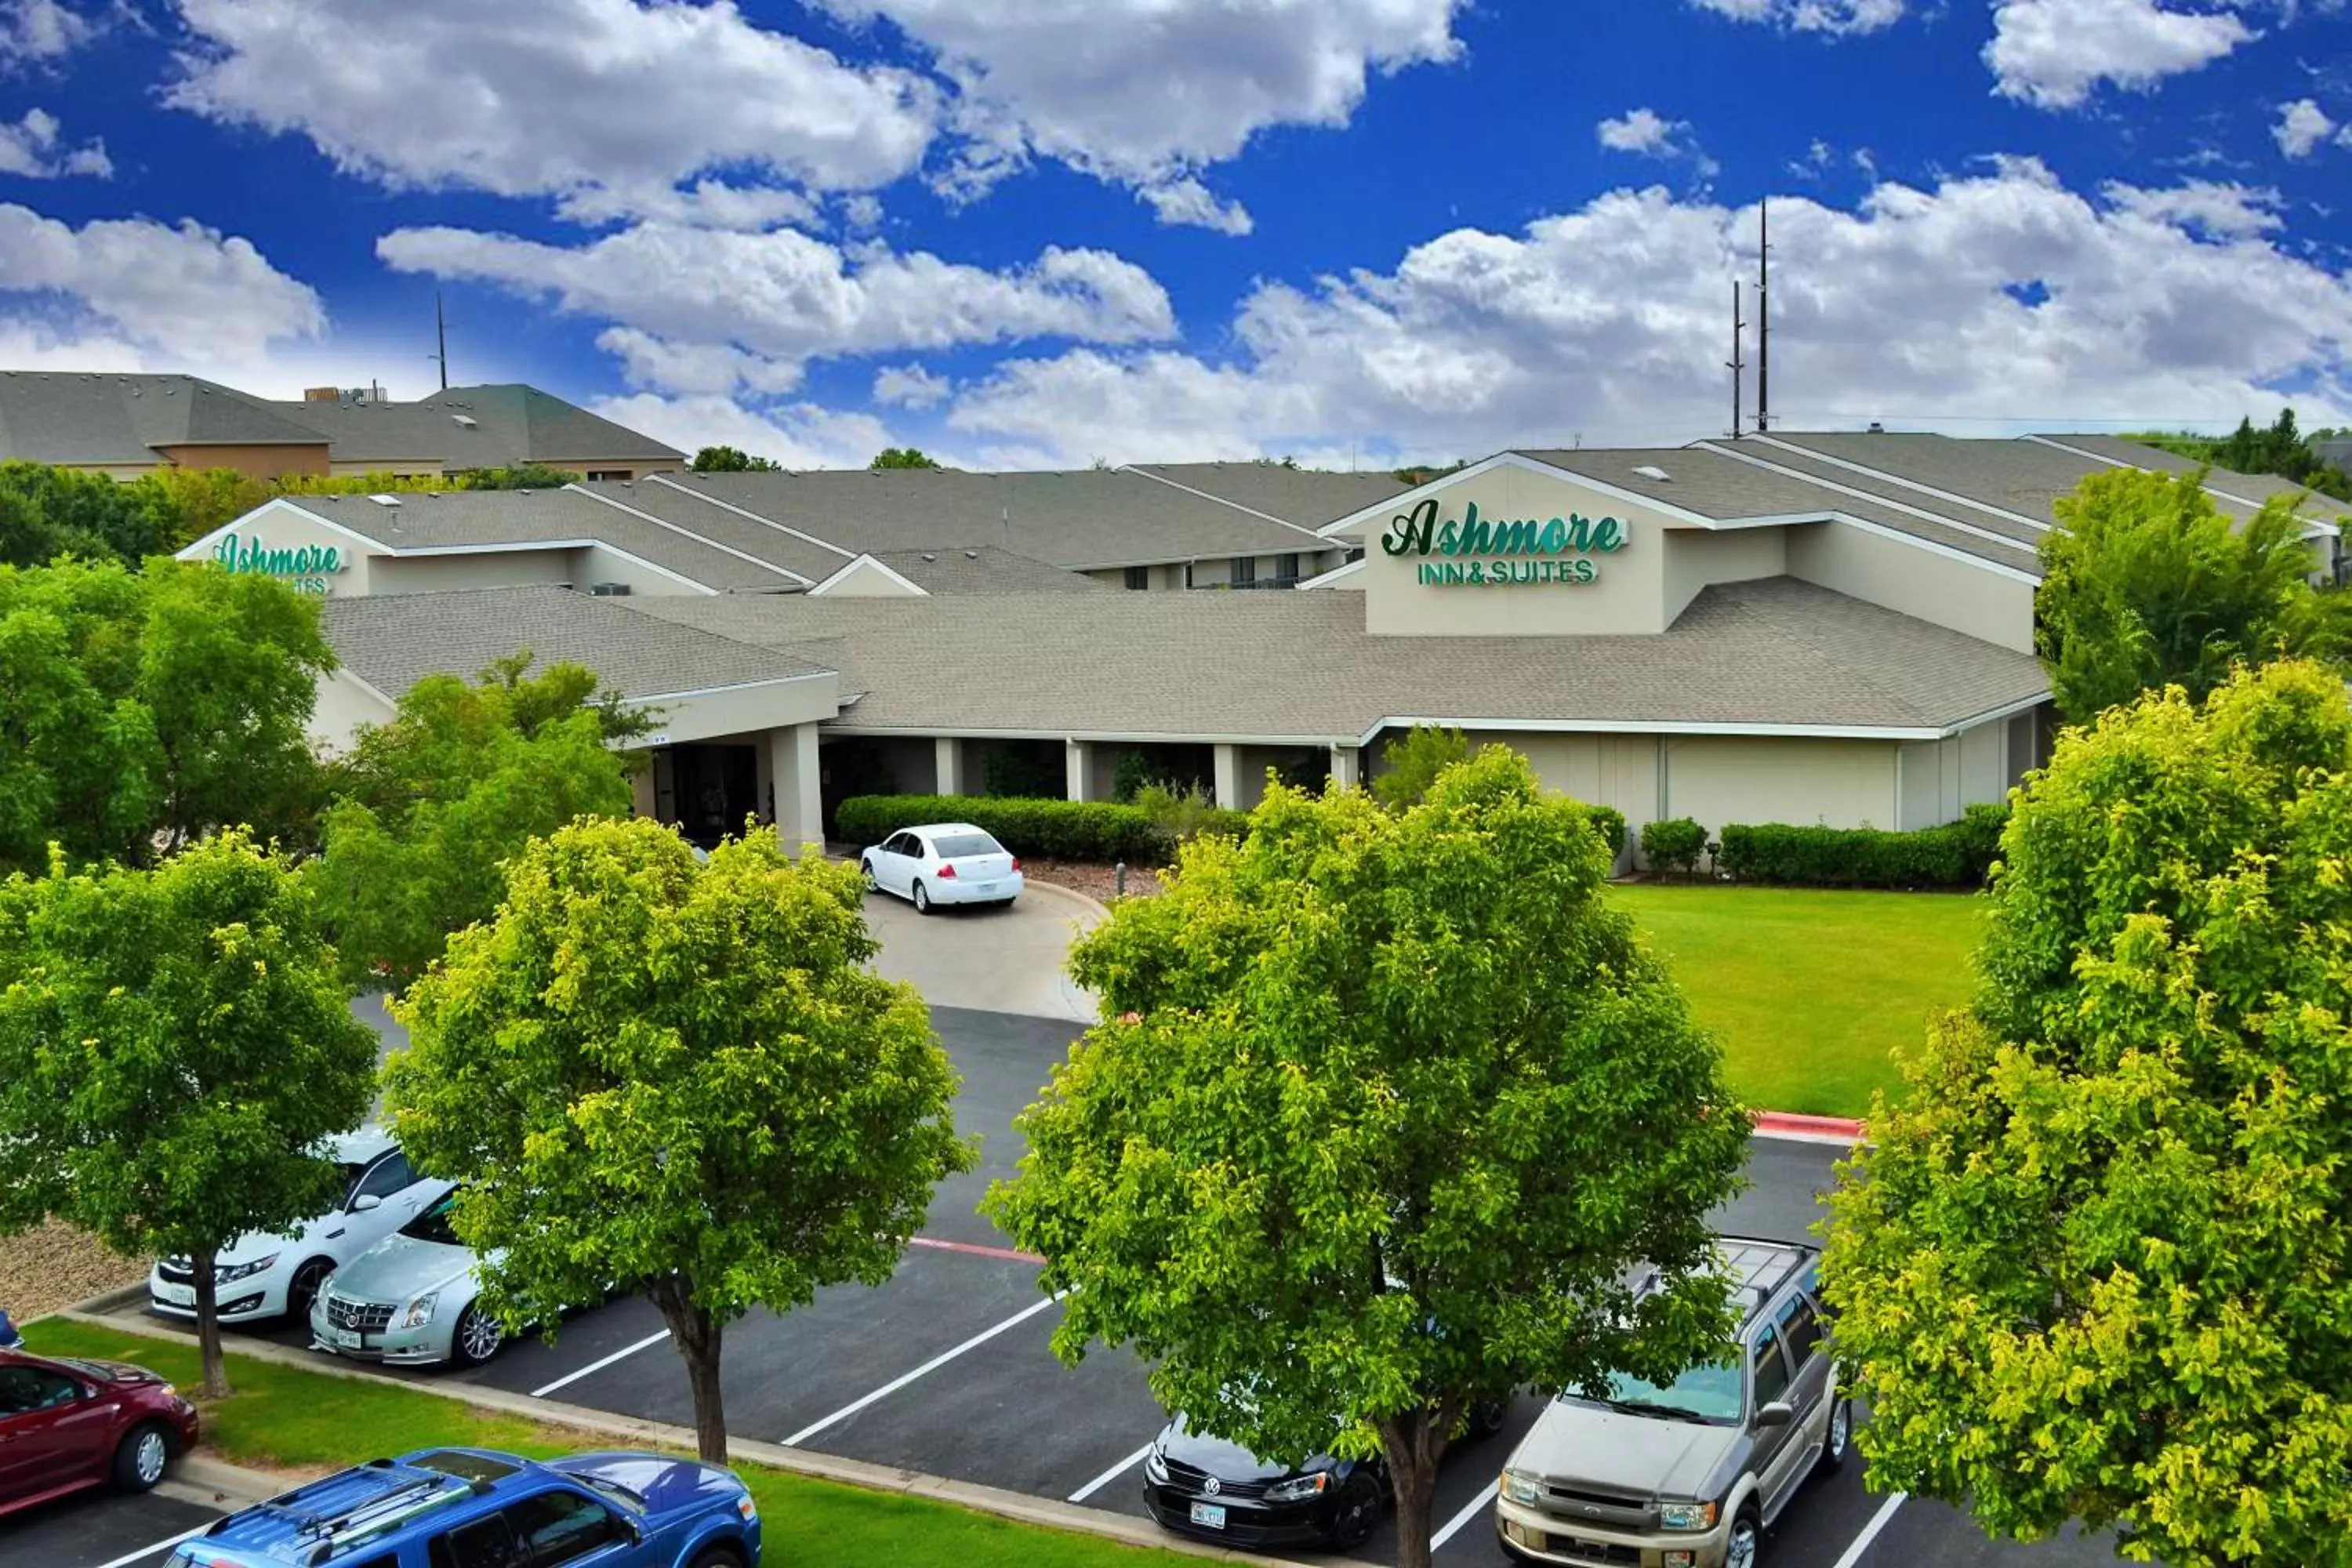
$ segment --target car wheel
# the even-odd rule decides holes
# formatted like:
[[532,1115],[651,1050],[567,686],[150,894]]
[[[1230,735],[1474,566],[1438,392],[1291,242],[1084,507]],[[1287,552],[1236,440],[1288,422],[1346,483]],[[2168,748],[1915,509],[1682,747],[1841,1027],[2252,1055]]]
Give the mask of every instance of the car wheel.
[[1850,1402],[1840,1398],[1832,1407],[1818,1466],[1822,1472],[1835,1472],[1843,1465],[1851,1441],[1852,1415]]
[[452,1359],[461,1367],[478,1367],[492,1359],[503,1343],[506,1333],[498,1321],[483,1311],[478,1303],[469,1303],[458,1320],[452,1336]]
[[1744,1509],[1732,1524],[1726,1544],[1725,1568],[1756,1568],[1760,1553],[1760,1525],[1753,1510]]
[[862,860],[860,867],[861,875],[865,890],[870,893],[880,890],[878,881],[870,860]]
[[1329,1532],[1330,1545],[1341,1550],[1354,1549],[1369,1539],[1379,1520],[1382,1501],[1380,1486],[1368,1470],[1359,1468],[1342,1487],[1336,1500]]
[[710,1547],[691,1560],[688,1568],[744,1568],[744,1559],[733,1546],[722,1544]]
[[913,904],[918,913],[927,916],[933,912],[933,906],[923,883],[919,880],[913,883],[911,896]]
[[287,1300],[287,1317],[297,1321],[306,1321],[325,1281],[334,1269],[335,1264],[331,1258],[322,1257],[310,1258],[299,1266],[289,1281]]
[[1497,1435],[1507,1422],[1510,1407],[1507,1400],[1473,1405],[1469,1412],[1465,1435],[1465,1441],[1481,1441]]
[[170,1454],[170,1441],[163,1426],[148,1422],[133,1428],[119,1443],[111,1467],[111,1481],[118,1489],[128,1492],[142,1492],[152,1489],[163,1478]]

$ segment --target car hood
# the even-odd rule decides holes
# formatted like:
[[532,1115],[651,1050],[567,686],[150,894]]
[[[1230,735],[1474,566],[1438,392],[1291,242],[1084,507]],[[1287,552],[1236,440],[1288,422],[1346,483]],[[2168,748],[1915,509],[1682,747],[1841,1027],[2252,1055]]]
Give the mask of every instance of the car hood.
[[[222,1247],[215,1256],[215,1267],[225,1268],[257,1260],[310,1242],[341,1213],[339,1209],[325,1216],[304,1222],[281,1233],[248,1232]],[[184,1256],[176,1256],[167,1260],[182,1268],[189,1267],[192,1261]]]
[[698,1511],[714,1505],[730,1506],[748,1489],[733,1473],[724,1468],[655,1454],[616,1451],[570,1456],[551,1461],[548,1467],[560,1472],[603,1479],[643,1499],[649,1520]]
[[81,1358],[55,1358],[65,1365],[124,1387],[162,1384],[165,1380],[151,1370],[123,1362]]
[[1163,1457],[1228,1482],[1267,1482],[1293,1474],[1328,1468],[1332,1461],[1318,1456],[1298,1468],[1263,1460],[1234,1442],[1192,1430],[1181,1421],[1171,1422],[1161,1433],[1158,1443]]
[[356,1299],[383,1302],[399,1302],[472,1270],[476,1258],[469,1248],[396,1234],[371,1247],[333,1273],[331,1286],[337,1294]]
[[1704,1499],[1711,1478],[1731,1449],[1744,1439],[1738,1427],[1627,1414],[1584,1403],[1554,1401],[1511,1457],[1508,1467],[1559,1484],[1588,1483],[1596,1488],[1644,1498]]

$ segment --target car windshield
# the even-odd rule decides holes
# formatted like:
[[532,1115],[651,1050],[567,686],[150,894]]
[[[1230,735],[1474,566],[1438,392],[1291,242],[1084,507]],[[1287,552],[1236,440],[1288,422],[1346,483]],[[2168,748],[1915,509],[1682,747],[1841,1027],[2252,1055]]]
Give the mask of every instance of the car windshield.
[[633,1512],[643,1513],[647,1510],[646,1499],[633,1489],[603,1477],[570,1471],[573,1479],[619,1502]]
[[1718,1424],[1735,1424],[1740,1419],[1743,1403],[1743,1377],[1736,1348],[1730,1348],[1722,1363],[1694,1367],[1663,1387],[1625,1373],[1612,1373],[1605,1403],[1634,1412],[1697,1419]]
[[1002,853],[1002,847],[991,837],[983,833],[940,835],[934,841],[939,858],[948,859]]
[[456,1195],[454,1192],[429,1206],[400,1228],[398,1234],[416,1239],[456,1247],[465,1246],[451,1228],[448,1216]]

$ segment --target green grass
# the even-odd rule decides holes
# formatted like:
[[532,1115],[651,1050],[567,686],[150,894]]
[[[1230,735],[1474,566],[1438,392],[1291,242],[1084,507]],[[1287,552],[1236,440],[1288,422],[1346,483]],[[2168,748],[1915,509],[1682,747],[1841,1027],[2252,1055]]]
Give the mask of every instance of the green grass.
[[1866,1111],[1874,1090],[1898,1087],[1892,1050],[1922,1038],[1934,1016],[1966,1001],[1973,986],[1968,962],[1981,934],[1984,905],[1975,898],[1948,895],[1634,884],[1612,890],[1672,963],[1698,1018],[1722,1039],[1733,1088],[1756,1109],[1854,1117]]
[[[234,1395],[203,1407],[205,1446],[234,1463],[273,1469],[319,1471],[426,1447],[459,1445],[494,1448],[538,1458],[625,1445],[606,1435],[574,1432],[395,1385],[334,1377],[230,1353],[226,1364]],[[929,1500],[881,1492],[739,1464],[765,1520],[766,1555],[771,1563],[889,1563],[898,1568],[1185,1568],[1196,1559],[1013,1522]],[[150,1368],[190,1391],[201,1375],[195,1347],[68,1320],[48,1319],[26,1327],[28,1347],[38,1352],[128,1361]]]

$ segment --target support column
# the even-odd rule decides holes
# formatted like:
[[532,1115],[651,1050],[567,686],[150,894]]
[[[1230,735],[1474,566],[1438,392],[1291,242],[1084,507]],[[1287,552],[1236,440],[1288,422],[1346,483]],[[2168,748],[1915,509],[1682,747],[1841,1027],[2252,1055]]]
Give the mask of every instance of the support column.
[[776,827],[781,843],[788,852],[796,852],[804,845],[824,843],[823,817],[819,773],[819,744],[817,726],[813,722],[768,731],[762,748],[773,784]]
[[951,737],[935,738],[935,794],[945,796],[963,794],[961,773],[961,740]]
[[1353,789],[1360,784],[1360,750],[1354,746],[1335,745],[1330,747],[1329,776],[1333,784],[1341,789]]
[[1228,808],[1241,807],[1239,746],[1228,743],[1218,743],[1213,748],[1213,786],[1217,805]]
[[1084,802],[1090,798],[1092,748],[1090,743],[1070,739],[1066,741],[1066,798],[1074,802]]

